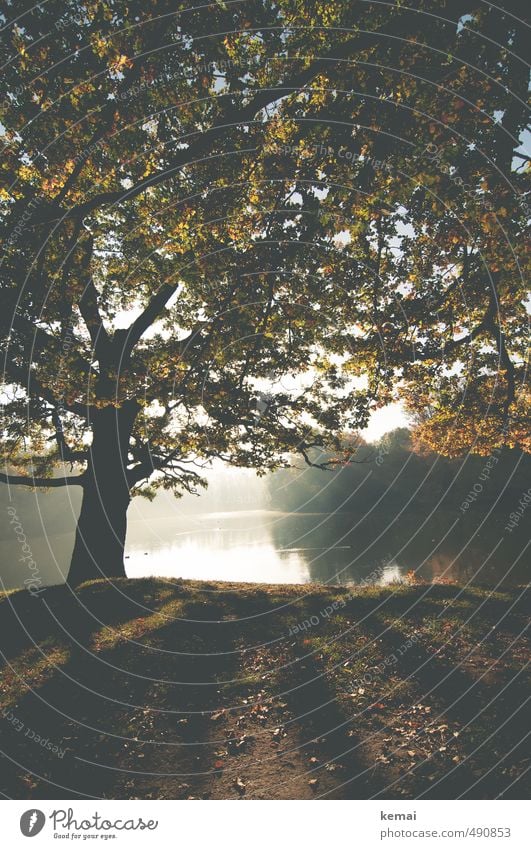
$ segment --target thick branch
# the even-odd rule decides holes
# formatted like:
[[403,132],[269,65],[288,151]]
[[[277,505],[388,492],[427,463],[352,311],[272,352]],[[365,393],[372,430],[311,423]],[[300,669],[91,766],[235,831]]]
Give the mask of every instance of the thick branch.
[[23,368],[4,360],[4,372],[13,382],[17,384],[25,390],[29,396],[36,397],[48,402],[55,408],[59,406],[72,413],[88,420],[92,407],[76,401],[70,402],[57,398],[51,390],[43,386],[32,373],[30,369]]
[[[178,283],[172,284],[164,284],[160,290],[152,297],[143,311],[128,328],[122,355],[125,361],[146,330],[155,322],[176,290],[179,284]],[[191,340],[192,336],[187,337],[186,342]]]
[[12,475],[0,472],[0,482],[12,485],[18,485],[27,486],[33,488],[56,488],[71,485],[78,485],[83,486],[84,480],[84,475],[66,476],[52,478]]
[[77,304],[90,336],[95,355],[101,365],[105,363],[108,358],[110,340],[98,306],[98,294],[90,272],[90,266],[93,250],[93,237],[90,235],[84,248],[82,267],[84,275],[83,282],[83,292]]

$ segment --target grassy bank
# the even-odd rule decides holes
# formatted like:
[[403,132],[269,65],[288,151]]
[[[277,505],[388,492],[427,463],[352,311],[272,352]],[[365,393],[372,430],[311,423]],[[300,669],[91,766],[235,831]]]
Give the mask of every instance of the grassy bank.
[[529,753],[526,748],[529,646],[524,632],[529,614],[529,591],[496,592],[446,585],[351,589],[180,581],[125,580],[116,583],[94,582],[83,586],[77,598],[66,588],[52,588],[34,598],[24,591],[7,594],[0,600],[0,645],[6,661],[0,685],[2,750],[1,792],[13,798],[371,798],[521,798],[529,795]]

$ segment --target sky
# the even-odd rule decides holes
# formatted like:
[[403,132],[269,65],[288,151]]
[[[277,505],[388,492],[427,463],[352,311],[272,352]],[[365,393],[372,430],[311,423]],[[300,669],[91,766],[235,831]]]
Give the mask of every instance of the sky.
[[373,413],[370,418],[368,427],[362,433],[363,437],[370,442],[376,441],[387,432],[400,427],[407,427],[409,423],[401,403],[393,403]]

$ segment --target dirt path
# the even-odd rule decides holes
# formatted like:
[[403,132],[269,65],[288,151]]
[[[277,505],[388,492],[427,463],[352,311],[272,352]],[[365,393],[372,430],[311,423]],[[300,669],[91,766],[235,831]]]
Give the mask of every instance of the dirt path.
[[[148,708],[138,712],[131,722],[143,731],[143,738],[155,741],[131,748],[121,759],[120,770],[131,770],[131,776],[123,782],[123,793],[130,792],[133,787],[140,798],[265,799],[311,799],[325,794],[331,798],[343,798],[343,792],[337,789],[344,779],[344,766],[334,761],[327,739],[320,738],[316,724],[308,723],[305,715],[318,707],[316,690],[306,692],[307,702],[303,706],[290,692],[294,686],[299,690],[301,681],[288,681],[300,663],[285,639],[263,646],[264,629],[260,621],[247,624],[239,621],[230,606],[224,605],[224,618],[203,636],[201,626],[196,622],[194,640],[195,655],[188,661],[171,653],[179,642],[178,625],[170,625],[158,633],[151,648],[171,652],[141,658],[142,668],[170,679],[173,670],[183,683],[179,685],[156,684],[146,692],[146,704],[162,702],[181,706],[179,715],[159,713]],[[217,609],[212,606],[201,610],[202,618],[213,617]],[[319,728],[331,728],[323,716]],[[217,648],[215,655],[205,654],[213,645]],[[191,618],[193,611],[187,608],[186,615]],[[283,686],[283,670],[288,678]],[[285,697],[278,689],[286,688]]]

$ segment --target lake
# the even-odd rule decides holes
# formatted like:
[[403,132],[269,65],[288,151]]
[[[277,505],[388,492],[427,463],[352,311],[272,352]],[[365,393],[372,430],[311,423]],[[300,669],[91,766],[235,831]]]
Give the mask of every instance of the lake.
[[495,585],[499,582],[513,584],[525,582],[529,565],[524,556],[525,541],[522,534],[504,532],[503,518],[493,515],[471,519],[443,511],[423,519],[421,515],[395,517],[388,523],[376,518],[359,520],[347,513],[288,513],[270,510],[247,510],[167,517],[143,516],[140,508],[130,514],[126,552],[126,569],[129,577],[156,575],[166,577],[274,583],[300,583],[355,584],[363,582],[385,584],[401,579],[413,569],[427,580],[448,580]]
[[[366,511],[306,512],[283,512],[267,503],[267,491],[241,474],[219,476],[218,488],[198,499],[191,497],[176,501],[171,494],[160,493],[152,503],[135,497],[129,509],[125,564],[129,577],[152,576],[273,583],[384,584],[403,578],[409,571],[417,571],[424,580],[446,580],[489,585],[527,583],[529,572],[527,517],[510,533],[505,526],[515,501],[510,499],[507,507],[483,505],[463,515],[457,506],[444,504],[431,511],[422,507],[406,510],[384,501],[377,505],[368,502]],[[59,490],[44,494],[18,491],[3,506],[1,585],[7,590],[21,586],[28,575],[5,508],[13,504],[20,516],[43,584],[61,583],[67,571],[73,545],[80,493]]]

